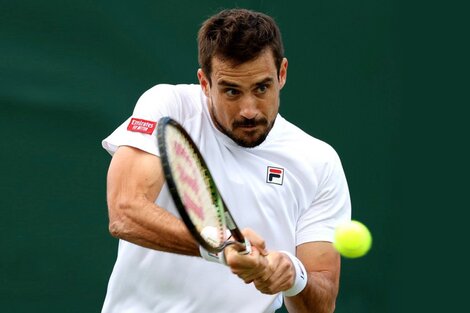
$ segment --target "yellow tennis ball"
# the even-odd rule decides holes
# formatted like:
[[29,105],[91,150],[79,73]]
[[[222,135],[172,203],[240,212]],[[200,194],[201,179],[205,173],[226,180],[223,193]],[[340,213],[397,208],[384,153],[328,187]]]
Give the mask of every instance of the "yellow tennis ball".
[[364,256],[370,249],[372,244],[372,237],[370,232],[365,225],[358,221],[353,220],[339,225],[335,230],[334,240],[333,244],[337,251],[343,256],[349,258],[356,258]]

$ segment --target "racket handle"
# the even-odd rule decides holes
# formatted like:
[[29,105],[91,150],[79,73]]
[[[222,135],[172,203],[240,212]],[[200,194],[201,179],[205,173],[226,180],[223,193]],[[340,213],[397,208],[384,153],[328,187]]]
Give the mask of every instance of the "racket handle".
[[224,213],[225,213],[225,218],[227,225],[227,226],[236,242],[237,242],[244,246],[242,251],[238,252],[241,254],[250,254],[252,250],[251,248],[251,244],[243,235],[237,226],[234,220],[229,211],[226,210]]
[[[244,243],[245,241],[245,239],[243,235],[240,230],[236,227],[232,228],[228,227],[232,235],[233,239],[241,243]],[[229,226],[228,224],[227,226]]]
[[251,244],[249,240],[245,238],[244,241],[244,250],[239,252],[239,254],[244,255],[250,254],[252,251]]
[[238,228],[235,228],[230,230],[233,238],[242,248],[242,250],[238,253],[243,254],[250,254],[252,250],[250,241],[242,235]]

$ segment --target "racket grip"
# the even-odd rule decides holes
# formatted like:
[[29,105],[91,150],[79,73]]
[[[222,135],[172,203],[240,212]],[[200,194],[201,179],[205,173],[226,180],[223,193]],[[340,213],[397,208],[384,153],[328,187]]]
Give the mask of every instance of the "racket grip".
[[239,254],[244,255],[250,254],[252,251],[252,249],[251,244],[249,240],[245,238],[244,241],[244,250],[239,252]]
[[240,230],[236,227],[230,229],[233,239],[235,239],[235,240],[237,244],[243,246],[240,248],[242,248],[239,253],[240,254],[244,255],[252,253],[252,249],[250,241],[246,238],[243,235]]

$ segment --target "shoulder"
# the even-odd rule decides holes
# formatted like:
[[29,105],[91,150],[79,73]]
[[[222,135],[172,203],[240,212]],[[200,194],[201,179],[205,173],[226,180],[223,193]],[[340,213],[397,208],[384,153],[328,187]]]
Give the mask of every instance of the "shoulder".
[[200,113],[205,102],[205,97],[199,85],[191,84],[181,84],[177,85],[163,84],[158,84],[149,89],[142,94],[137,102],[134,110],[134,114],[138,114],[141,112],[146,112],[150,111],[159,116],[171,116],[176,119],[180,120]]
[[336,159],[338,155],[335,149],[328,143],[311,135],[296,125],[279,116],[279,128],[277,141],[282,143],[283,146],[288,147],[290,153],[299,155],[300,157],[304,157],[310,160],[324,161],[332,159]]
[[157,84],[144,92],[142,96],[149,96],[169,94],[180,96],[198,95],[201,91],[200,85],[196,84]]
[[153,104],[163,103],[167,101],[174,103],[177,103],[183,101],[196,101],[201,100],[202,91],[199,85],[189,84],[169,85],[171,84],[158,84],[149,89],[142,94],[139,99],[137,103],[155,103]]
[[305,184],[309,186],[308,182],[316,181],[318,183],[326,179],[335,173],[341,176],[342,166],[340,158],[336,150],[328,143],[309,134],[295,125],[282,118],[274,142],[273,156],[275,154],[278,159],[280,164],[285,164],[285,167],[290,169],[293,174]]

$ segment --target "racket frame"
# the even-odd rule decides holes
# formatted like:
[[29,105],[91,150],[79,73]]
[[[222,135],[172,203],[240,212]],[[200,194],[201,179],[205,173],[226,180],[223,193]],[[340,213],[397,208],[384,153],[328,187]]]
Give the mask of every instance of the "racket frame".
[[[192,235],[203,248],[212,253],[218,253],[224,250],[227,245],[238,243],[244,246],[245,251],[241,251],[241,253],[249,253],[250,247],[249,243],[244,237],[235,222],[216,185],[207,165],[198,148],[190,136],[180,124],[170,117],[162,117],[157,124],[157,139],[161,162],[167,185],[175,205],[183,221]],[[167,127],[174,127],[186,140],[195,153],[210,182],[212,191],[217,193],[221,204],[225,221],[225,225],[231,233],[232,237],[235,241],[225,240],[220,246],[215,247],[206,242],[191,219],[180,197],[173,175],[172,169],[170,165],[169,155],[167,153],[167,144],[165,138]]]

